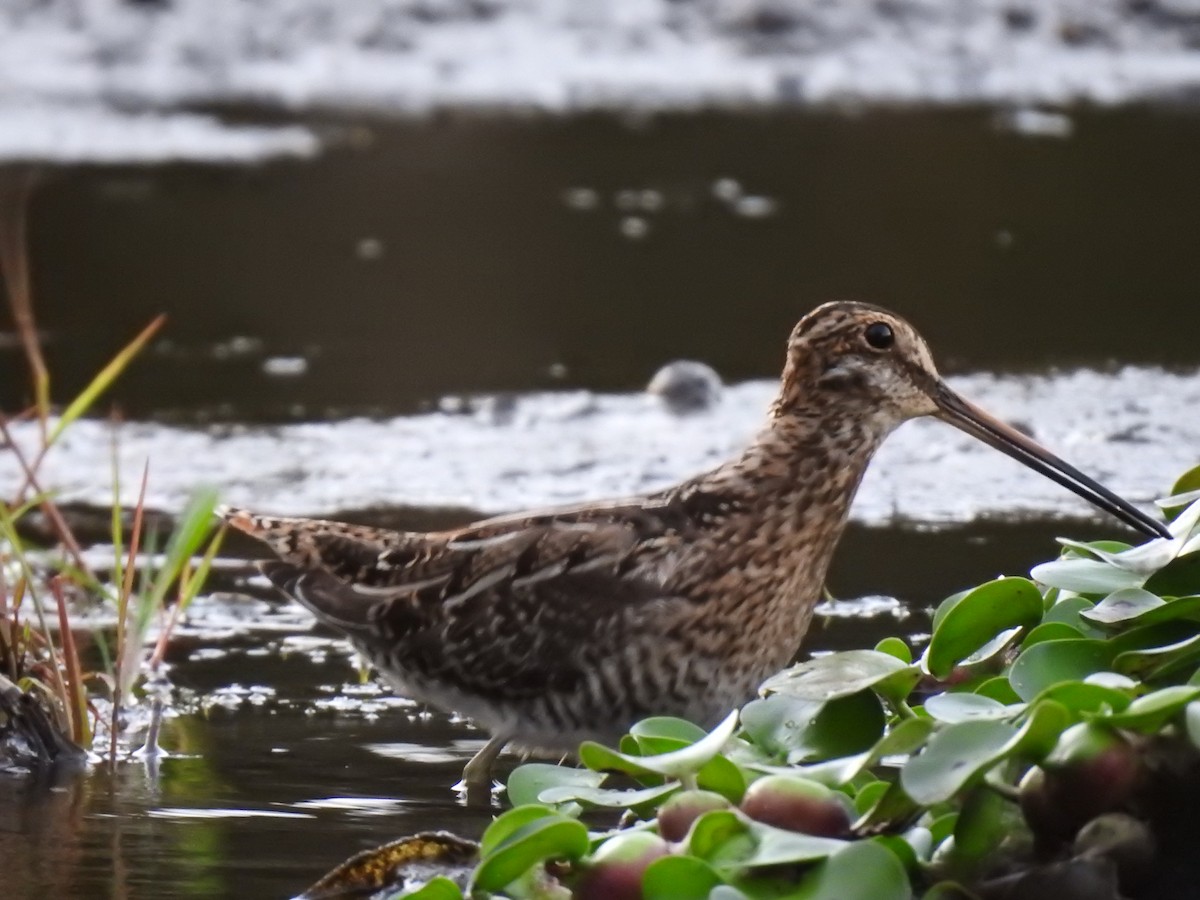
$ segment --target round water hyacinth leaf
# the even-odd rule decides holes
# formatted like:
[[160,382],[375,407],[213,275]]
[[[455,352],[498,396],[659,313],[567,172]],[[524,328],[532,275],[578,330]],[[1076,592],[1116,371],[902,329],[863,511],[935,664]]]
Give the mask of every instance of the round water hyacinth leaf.
[[860,833],[867,830],[891,829],[902,823],[911,821],[921,810],[899,783],[892,783],[871,808],[852,824],[852,830]]
[[645,871],[642,882],[642,895],[645,900],[708,900],[712,889],[723,882],[722,878],[709,864],[693,856],[666,856],[654,861]]
[[880,641],[874,648],[877,652],[882,652],[895,657],[907,665],[912,662],[912,651],[906,642],[900,638],[896,637],[887,637]]
[[1115,651],[1106,642],[1088,639],[1043,641],[1023,651],[1010,668],[1009,681],[1020,698],[1027,701],[1032,700],[1049,687],[1064,681],[1078,681],[1093,673],[1109,669]]
[[1127,708],[1132,700],[1132,693],[1099,684],[1082,681],[1068,681],[1052,685],[1039,694],[1034,702],[1053,700],[1061,704],[1074,714],[1097,713],[1106,709],[1119,712]]
[[885,846],[873,839],[851,843],[835,853],[804,878],[799,895],[809,900],[909,900],[912,896],[912,889],[905,867],[898,857]]
[[900,861],[906,872],[916,873],[919,869],[921,859],[912,845],[899,835],[882,835],[871,838],[871,840],[881,845],[895,856]]
[[707,736],[704,729],[686,720],[674,717],[657,716],[639,721],[630,728],[629,733],[635,740],[642,755],[654,755],[673,751],[695,743]]
[[890,787],[890,783],[882,780],[876,780],[862,787],[854,797],[854,803],[855,809],[859,816],[866,814],[883,796]]
[[712,862],[717,860],[726,861],[747,856],[753,851],[754,843],[749,834],[749,822],[733,810],[715,810],[702,814],[694,823],[686,838],[686,851],[692,856]]
[[533,804],[516,807],[503,813],[488,826],[481,839],[479,850],[481,855],[487,855],[524,826],[539,819],[553,817],[558,815],[555,811],[541,805]]
[[999,675],[985,681],[976,687],[974,693],[987,697],[1005,705],[1018,703],[1022,701],[1013,689],[1006,675]]
[[782,750],[789,763],[829,759],[851,755],[869,749],[884,732],[885,714],[878,696],[869,689],[851,695],[816,704],[783,694],[776,694],[748,705],[743,711],[743,725],[759,745]]
[[985,786],[981,785],[972,790],[966,798],[954,829],[954,860],[956,864],[972,867],[993,855],[1006,838],[1020,828],[1021,816],[1019,809],[1016,805]]
[[1012,709],[1003,704],[977,693],[944,693],[929,697],[924,704],[925,711],[935,720],[951,724],[959,722],[981,719],[1002,719],[1014,717],[1023,707]]
[[735,804],[741,801],[747,786],[746,777],[738,765],[723,755],[717,754],[696,773],[697,787],[720,794]]
[[1124,588],[1141,587],[1146,577],[1098,560],[1075,558],[1064,558],[1035,566],[1031,571],[1031,576],[1038,582],[1045,585],[1082,594],[1105,595]]
[[835,838],[820,837],[776,827],[758,821],[749,821],[750,833],[754,840],[754,853],[742,863],[748,867],[762,867],[793,863],[803,863],[823,859],[847,846],[847,841]]
[[951,799],[964,787],[982,775],[1000,760],[1010,756],[1042,757],[1053,748],[1060,733],[1070,722],[1069,712],[1060,704],[1048,700],[1031,707],[1027,720],[1019,730],[1009,723],[992,720],[967,721],[947,726],[933,736],[923,753],[913,758],[902,770],[900,782],[905,791],[918,803],[929,805]]
[[1200,490],[1200,465],[1197,465],[1180,476],[1173,486],[1170,492],[1170,496],[1175,496],[1186,493]]
[[1129,623],[1158,608],[1167,606],[1167,602],[1158,596],[1140,588],[1126,588],[1112,593],[1101,600],[1091,609],[1081,611],[1081,617],[1095,623],[1106,625]]
[[1091,674],[1084,679],[1085,684],[1094,684],[1135,695],[1141,687],[1139,682],[1125,675],[1110,671],[1102,671]]
[[828,700],[848,696],[868,688],[873,689],[889,700],[898,701],[906,697],[921,676],[917,666],[906,665],[892,655],[872,650],[852,650],[825,655],[794,666],[768,679],[759,690],[764,694],[779,693],[810,700]]
[[513,831],[483,856],[472,877],[472,890],[498,891],[525,873],[533,866],[548,859],[578,859],[588,852],[590,844],[587,828],[578,820],[552,813],[550,815],[532,820]]
[[584,742],[579,749],[579,760],[588,768],[599,771],[614,770],[633,775],[662,775],[673,779],[696,773],[719,753],[732,736],[737,727],[738,717],[735,711],[704,738],[689,746],[654,756],[635,756],[618,752],[591,741]]
[[1200,594],[1200,552],[1191,552],[1173,560],[1145,581],[1144,587],[1156,595],[1167,597],[1179,597]]
[[575,801],[586,805],[610,808],[628,809],[662,800],[680,789],[678,782],[669,782],[665,784],[641,789],[607,789],[580,784],[551,786],[543,790],[539,795],[539,802],[552,805],[571,801]]
[[1133,700],[1123,711],[1108,715],[1100,715],[1093,717],[1105,724],[1149,734],[1157,733],[1168,721],[1176,716],[1200,696],[1200,686],[1174,686],[1158,690]]
[[509,800],[515,808],[546,801],[540,799],[541,793],[547,789],[567,786],[576,787],[598,788],[607,778],[604,774],[588,770],[543,763],[529,763],[518,767],[509,775],[506,786]]
[[970,721],[951,725],[934,735],[923,752],[908,762],[901,772],[901,786],[918,804],[929,805],[950,799],[967,783],[988,768],[1004,755],[1005,749],[1018,733],[1018,729],[1009,723],[998,721]]
[[925,657],[929,672],[940,679],[946,677],[955,666],[1005,630],[1022,627],[1033,627],[1042,619],[1043,601],[1041,593],[1033,583],[1023,578],[1001,578],[980,586],[957,598],[940,616]]
[[1021,643],[1021,648],[1025,649],[1037,643],[1048,640],[1060,640],[1080,638],[1086,636],[1080,631],[1065,622],[1049,621],[1038,625],[1029,632]]
[[1113,661],[1112,668],[1118,672],[1148,681],[1180,666],[1193,663],[1200,658],[1200,634],[1166,644],[1136,649],[1119,653]]
[[406,900],[463,900],[463,895],[461,890],[455,882],[444,876],[436,876],[417,889],[400,895]]
[[1174,484],[1167,498],[1157,502],[1168,521],[1173,521],[1181,514],[1188,505],[1200,498],[1200,466],[1196,466],[1183,474]]
[[[1094,608],[1095,603],[1087,598],[1076,596],[1069,596],[1056,601],[1046,612],[1043,618],[1043,624],[1056,623],[1066,624],[1078,631],[1085,637],[1102,638],[1107,637],[1107,632],[1082,617],[1083,612]],[[1057,589],[1053,589],[1057,594]]]

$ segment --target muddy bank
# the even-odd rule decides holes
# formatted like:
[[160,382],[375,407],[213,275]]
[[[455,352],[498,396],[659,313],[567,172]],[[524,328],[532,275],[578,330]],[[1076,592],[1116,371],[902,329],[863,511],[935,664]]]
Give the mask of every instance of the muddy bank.
[[322,0],[160,0],[91,2],[18,0],[0,9],[0,103],[32,99],[43,103],[94,102],[166,109],[186,103],[260,103],[291,109],[366,107],[418,114],[441,108],[529,109],[557,113],[594,109],[691,109],[703,106],[884,103],[1108,104],[1188,96],[1200,83],[1200,5],[1193,0],[978,0],[955,3],[927,0],[812,2],[804,0],[627,0],[602,4],[581,0],[405,0],[373,4],[340,4]]
[[[148,505],[166,510],[181,509],[188,493],[201,483],[218,487],[225,502],[286,514],[323,515],[375,507],[457,507],[489,513],[653,490],[712,466],[735,453],[757,429],[776,386],[758,380],[727,388],[716,408],[701,414],[675,418],[649,395],[572,392],[520,395],[505,403],[447,401],[448,412],[374,420],[359,418],[278,426],[228,425],[190,429],[148,422],[125,424],[118,439],[124,503],[133,504],[143,463],[150,460]],[[1163,494],[1176,476],[1195,463],[1195,447],[1200,445],[1200,422],[1179,412],[1200,405],[1200,376],[1129,367],[1111,374],[1085,370],[1046,376],[971,375],[951,379],[956,387],[996,413],[1029,429],[1037,438],[1120,493],[1143,503]],[[860,522],[878,524],[900,521],[959,523],[987,515],[1092,516],[1078,498],[943,423],[924,421],[904,425],[885,445],[867,476],[852,515]],[[111,442],[107,423],[92,421],[74,425],[42,467],[43,486],[56,489],[61,502],[105,506],[111,501]],[[0,455],[0,484],[14,484],[20,476],[12,453]],[[34,426],[16,426],[16,441],[33,443]]]

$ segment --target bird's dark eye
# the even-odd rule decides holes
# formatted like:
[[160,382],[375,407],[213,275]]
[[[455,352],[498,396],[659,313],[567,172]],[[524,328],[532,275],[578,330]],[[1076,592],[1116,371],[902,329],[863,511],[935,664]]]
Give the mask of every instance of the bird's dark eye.
[[863,334],[868,345],[877,350],[886,350],[894,344],[894,334],[892,328],[884,322],[874,322],[866,327]]

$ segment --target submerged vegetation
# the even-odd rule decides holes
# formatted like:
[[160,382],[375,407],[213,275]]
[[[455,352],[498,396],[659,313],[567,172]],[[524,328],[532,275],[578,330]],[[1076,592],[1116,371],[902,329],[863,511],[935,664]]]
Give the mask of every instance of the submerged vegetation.
[[[685,721],[655,717],[637,724],[616,749],[585,742],[579,750],[580,767],[528,763],[513,771],[506,786],[511,807],[486,829],[472,863],[462,866],[462,843],[428,834],[361,856],[315,885],[305,897],[350,896],[352,891],[435,900],[465,897],[564,898],[883,900],[1046,896],[1102,898],[1191,896],[1196,877],[1194,807],[1200,796],[1200,479],[1199,467],[1182,476],[1162,506],[1174,536],[1137,547],[1114,541],[1063,541],[1062,555],[1022,577],[1002,577],[949,597],[937,608],[928,642],[889,637],[872,649],[831,653],[799,664],[764,683],[760,696],[708,733]],[[409,859],[442,857],[456,870],[430,879],[408,869]]]

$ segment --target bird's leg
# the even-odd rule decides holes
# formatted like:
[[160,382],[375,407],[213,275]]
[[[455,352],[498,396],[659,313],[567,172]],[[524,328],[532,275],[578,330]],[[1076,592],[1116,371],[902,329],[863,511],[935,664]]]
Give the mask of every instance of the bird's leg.
[[461,786],[466,789],[468,793],[485,791],[490,794],[492,781],[491,772],[495,761],[509,740],[507,735],[494,735],[485,744],[468,762],[464,768]]

